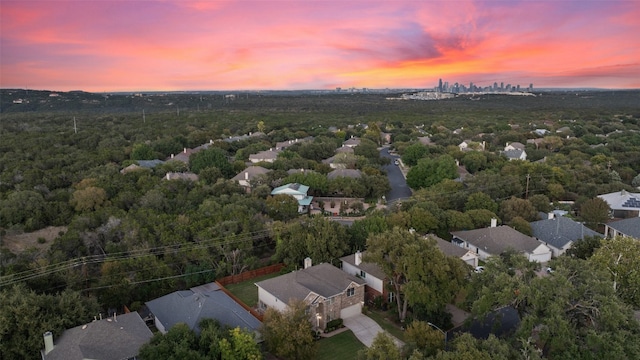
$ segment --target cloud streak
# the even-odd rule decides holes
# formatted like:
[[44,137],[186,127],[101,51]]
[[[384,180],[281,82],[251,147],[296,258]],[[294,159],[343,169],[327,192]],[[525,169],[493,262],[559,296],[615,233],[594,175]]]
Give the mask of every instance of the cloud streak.
[[348,87],[433,87],[440,77],[451,82],[506,82],[558,87],[586,86],[614,88],[638,88],[640,69],[640,1],[583,1],[579,2],[527,1],[291,1],[59,1],[3,0],[0,4],[0,86],[64,90],[81,89],[91,91],[229,89],[286,89]]

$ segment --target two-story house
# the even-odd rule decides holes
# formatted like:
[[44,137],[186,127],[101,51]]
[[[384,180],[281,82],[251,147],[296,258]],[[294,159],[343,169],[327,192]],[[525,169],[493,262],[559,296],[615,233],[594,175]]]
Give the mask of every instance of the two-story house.
[[365,283],[363,279],[348,274],[330,264],[324,263],[313,266],[310,258],[306,258],[304,269],[295,271],[273,278],[261,281],[255,284],[258,288],[259,308],[263,310],[269,307],[283,312],[292,300],[301,301],[307,304],[307,311],[310,321],[317,330],[325,329],[328,322],[338,318],[347,318],[361,313],[362,307],[364,303]]

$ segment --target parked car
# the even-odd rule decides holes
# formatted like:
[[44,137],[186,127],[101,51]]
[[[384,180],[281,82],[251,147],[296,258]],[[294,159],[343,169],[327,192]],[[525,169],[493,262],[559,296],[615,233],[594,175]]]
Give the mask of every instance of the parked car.
[[396,159],[394,162],[395,165],[399,165],[399,160]]
[[485,269],[484,266],[477,266],[474,271],[476,273],[482,273],[484,270]]

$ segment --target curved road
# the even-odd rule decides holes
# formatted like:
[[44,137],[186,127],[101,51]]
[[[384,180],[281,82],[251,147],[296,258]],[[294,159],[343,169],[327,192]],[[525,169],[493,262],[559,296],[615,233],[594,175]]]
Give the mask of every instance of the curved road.
[[412,195],[411,189],[407,186],[406,180],[398,166],[393,163],[400,156],[389,154],[389,147],[385,147],[380,150],[380,156],[391,159],[390,164],[383,167],[383,169],[387,171],[388,177],[390,183],[391,189],[386,195],[387,203],[401,198],[406,198]]

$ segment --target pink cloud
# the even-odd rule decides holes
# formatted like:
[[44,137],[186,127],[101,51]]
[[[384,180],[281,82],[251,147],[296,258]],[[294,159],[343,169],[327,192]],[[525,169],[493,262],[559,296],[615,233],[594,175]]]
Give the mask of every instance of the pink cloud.
[[633,87],[638,83],[623,78],[621,68],[632,70],[640,57],[639,22],[640,2],[533,2],[457,1],[453,2],[383,1],[364,2],[310,1],[54,1],[2,1],[0,15],[0,87],[33,87],[63,90],[82,88],[91,91],[127,89],[170,90],[206,89],[311,88],[318,86],[367,87],[433,86],[439,77],[455,82],[508,78],[516,74],[523,82],[557,86],[606,82],[608,87]]

